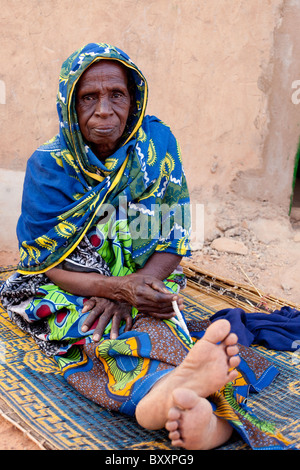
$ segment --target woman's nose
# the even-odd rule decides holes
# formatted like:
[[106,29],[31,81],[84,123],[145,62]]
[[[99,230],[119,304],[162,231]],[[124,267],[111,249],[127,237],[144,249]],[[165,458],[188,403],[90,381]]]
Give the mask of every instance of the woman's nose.
[[110,101],[108,97],[106,96],[99,97],[99,98],[96,106],[95,113],[101,117],[105,117],[111,114],[112,114],[112,109]]

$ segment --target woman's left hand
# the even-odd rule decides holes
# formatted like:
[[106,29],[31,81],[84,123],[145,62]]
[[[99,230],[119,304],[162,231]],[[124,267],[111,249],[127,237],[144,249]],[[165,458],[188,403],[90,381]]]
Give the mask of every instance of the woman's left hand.
[[83,332],[87,332],[99,317],[99,320],[93,334],[93,340],[98,341],[100,340],[108,323],[112,320],[110,336],[111,340],[118,338],[120,325],[123,319],[126,323],[124,332],[131,330],[132,326],[131,307],[129,304],[114,301],[104,298],[96,297],[92,297],[84,303],[82,313],[90,312],[83,324],[82,329]]

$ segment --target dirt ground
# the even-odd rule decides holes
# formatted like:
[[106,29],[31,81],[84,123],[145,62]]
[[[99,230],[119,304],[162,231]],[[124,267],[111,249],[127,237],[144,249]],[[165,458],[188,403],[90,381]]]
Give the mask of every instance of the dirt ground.
[[222,241],[224,244],[226,250],[225,237],[219,240],[220,244],[205,244],[202,250],[193,252],[192,262],[204,270],[224,278],[233,280],[239,283],[254,287],[260,294],[268,294],[287,301],[294,304],[300,309],[300,291],[299,287],[300,271],[300,225],[298,230],[293,230],[294,234],[289,240],[274,240],[268,243],[261,242],[251,236],[247,230],[237,238],[237,244],[230,248],[248,252],[245,254],[238,254],[226,251],[222,251],[212,248],[213,245],[222,250]]
[[[293,303],[300,307],[300,291],[299,287],[300,271],[300,215],[291,220],[281,216],[274,218],[269,209],[264,213],[260,208],[259,215],[249,217],[232,219],[223,210],[223,216],[218,218],[218,223],[209,224],[204,244],[198,250],[193,251],[192,262],[206,271],[245,284],[254,286],[262,293],[270,294]],[[0,416],[0,450],[39,450],[38,446],[29,438],[13,425]],[[18,253],[0,251],[0,265],[15,265],[18,261]]]
[[0,417],[0,450],[40,450],[39,446],[28,437],[20,430],[8,421],[2,417]]

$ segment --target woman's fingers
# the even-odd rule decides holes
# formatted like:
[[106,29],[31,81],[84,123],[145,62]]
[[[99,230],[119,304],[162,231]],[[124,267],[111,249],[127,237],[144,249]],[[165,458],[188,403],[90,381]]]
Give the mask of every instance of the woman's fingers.
[[168,292],[168,294],[163,294],[156,292],[155,295],[147,290],[145,290],[143,295],[139,295],[136,300],[136,306],[140,312],[146,313],[149,312],[158,312],[166,314],[171,314],[173,311],[173,307],[172,302],[176,301],[180,310],[184,309],[183,308],[183,302],[179,295],[172,293]]
[[99,316],[103,313],[105,307],[108,303],[107,299],[102,299],[93,297],[86,301],[82,310],[82,313],[85,313],[90,310],[90,312],[86,319],[85,319],[81,328],[83,332],[87,332],[91,327]]
[[122,320],[125,321],[125,325],[124,332],[129,331],[132,329],[133,321],[131,314],[131,310],[132,310],[131,306],[127,304],[116,304],[115,306],[114,313],[112,319],[111,331],[110,336],[111,339],[116,339],[119,335],[119,330],[121,323]]
[[119,335],[119,331],[120,325],[122,320],[125,320],[125,332],[131,330],[133,321],[131,316],[128,312],[128,314],[121,311],[119,311],[114,314],[112,318],[112,322],[110,336],[111,339],[116,339]]
[[110,305],[103,313],[101,316],[95,329],[92,337],[95,342],[99,341],[103,335],[104,332],[106,327],[110,321],[113,315],[113,311],[112,313],[111,308]]
[[125,319],[125,327],[124,331],[126,332],[131,330],[132,329],[133,321],[131,314],[128,314]]
[[82,313],[85,313],[93,308],[96,302],[96,298],[92,297],[91,298],[85,301],[82,309]]
[[[169,291],[165,286],[163,282],[152,277],[139,276],[132,279],[128,276],[123,286],[123,289],[127,285],[130,298],[135,300],[131,304],[136,307],[140,313],[144,313],[156,318],[163,320],[173,318],[175,314],[172,302],[176,301],[179,309],[183,310],[183,299],[175,293]],[[85,313],[90,311],[82,326],[82,330],[84,333],[94,328],[93,341],[99,341],[103,335],[106,328],[110,321],[112,321],[110,337],[113,339],[119,336],[119,329],[122,321],[125,321],[125,331],[129,331],[132,327],[131,306],[128,298],[127,302],[116,302],[104,298],[92,297],[86,301],[81,312]]]
[[121,320],[121,317],[117,314],[115,314],[112,318],[112,320],[110,336],[111,339],[115,339],[118,337],[120,324]]
[[152,279],[148,284],[151,288],[155,290],[164,294],[172,294],[170,292],[162,281],[156,279]]
[[122,320],[125,320],[125,331],[129,331],[132,327],[131,306],[127,304],[116,303],[104,298],[99,298],[95,297],[88,300],[86,311],[88,311],[91,307],[92,309],[83,323],[81,331],[86,332],[91,329],[99,317],[97,325],[94,328],[93,336],[92,337],[95,342],[99,341],[103,335],[106,327],[112,319],[111,332],[110,338],[115,339],[119,334],[119,330]]
[[177,298],[176,294],[171,293],[165,286],[163,282],[151,276],[141,275],[135,273],[121,278],[116,296],[121,301],[125,301],[139,309],[154,308],[158,309],[167,307],[171,310],[172,301]]

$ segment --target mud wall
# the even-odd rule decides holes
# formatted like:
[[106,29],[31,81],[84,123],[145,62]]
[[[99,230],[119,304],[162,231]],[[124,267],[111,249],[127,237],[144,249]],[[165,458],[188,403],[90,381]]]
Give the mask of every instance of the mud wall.
[[181,145],[192,201],[204,204],[205,208],[220,206],[225,198],[259,200],[277,205],[286,213],[290,198],[294,160],[299,136],[299,108],[291,101],[293,83],[300,78],[299,69],[300,46],[297,34],[300,17],[300,1],[290,0],[145,0],[26,0],[0,0],[0,37],[1,43],[0,96],[0,201],[1,221],[0,249],[12,249],[16,247],[15,226],[20,209],[21,191],[26,161],[36,147],[57,133],[56,98],[59,71],[62,61],[77,48],[89,42],[109,42],[125,50],[139,66],[148,79],[150,91],[148,113],[156,115],[170,125]]

